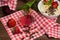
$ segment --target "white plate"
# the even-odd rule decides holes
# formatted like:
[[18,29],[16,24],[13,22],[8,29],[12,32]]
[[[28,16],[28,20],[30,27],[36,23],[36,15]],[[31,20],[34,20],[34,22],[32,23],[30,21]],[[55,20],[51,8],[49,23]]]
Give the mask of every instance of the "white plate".
[[[41,0],[38,4],[38,9],[41,13],[42,14],[47,17],[52,18],[58,17],[60,14],[56,15],[50,15],[49,17],[48,13],[44,13],[43,10],[42,12],[40,8],[43,4],[43,0]],[[60,2],[57,0],[53,0],[56,1],[57,1],[59,6],[60,9]]]

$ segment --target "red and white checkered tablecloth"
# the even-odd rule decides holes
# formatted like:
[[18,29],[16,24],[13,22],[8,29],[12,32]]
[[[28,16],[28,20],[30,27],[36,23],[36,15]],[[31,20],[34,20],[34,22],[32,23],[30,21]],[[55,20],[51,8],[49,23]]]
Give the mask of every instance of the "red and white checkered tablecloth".
[[53,19],[49,19],[46,17],[40,14],[38,18],[40,22],[39,23],[41,27],[42,27],[44,31],[49,37],[60,38],[60,24],[56,23],[57,18]]
[[[18,24],[17,20],[19,20],[19,17],[23,16],[23,11],[21,10],[22,11],[18,11],[10,15],[0,18],[1,21],[5,28],[11,39],[12,40],[23,40],[21,39],[26,40],[33,40],[41,36],[44,36],[42,35],[46,33],[49,37],[60,38],[60,26],[59,28],[60,25],[57,23],[56,22],[57,17],[56,19],[50,19],[45,17],[41,14],[39,14],[33,10],[31,8],[31,14],[34,18],[35,20],[29,27],[33,30],[28,31],[31,33],[29,34],[30,33],[25,33],[23,30],[26,28],[21,28],[21,25]],[[12,35],[14,34],[12,33],[10,28],[8,28],[7,23],[10,18],[11,20],[11,18],[15,19],[15,20],[17,23],[16,27],[17,25],[22,33],[21,35],[21,33],[19,34]],[[29,35],[32,34],[31,36]]]
[[[44,30],[40,27],[40,24],[38,23],[39,21],[37,20],[38,19],[38,17],[35,17],[39,15],[35,11],[31,10],[31,14],[34,17],[35,21],[30,25],[30,27],[32,30],[30,30],[30,34],[27,34],[23,31],[24,30],[24,28],[19,27],[19,24],[17,23],[17,25],[15,25],[19,27],[20,31],[24,32],[22,34],[16,34],[14,35],[12,33],[10,29],[10,28],[8,28],[7,23],[9,19],[11,19],[11,18],[15,19],[16,22],[19,19],[19,17],[23,16],[23,11],[19,11],[7,16],[3,17],[0,19],[3,25],[3,24],[7,32],[8,32],[9,35],[10,36],[11,40],[22,40],[24,38],[24,40],[34,40],[35,38],[37,38],[43,35],[43,34],[45,34]],[[30,34],[33,34],[30,39]],[[34,33],[34,34],[33,33]],[[27,37],[26,37],[27,36]],[[33,37],[33,38],[32,38]]]
[[7,6],[8,5],[11,10],[15,10],[16,9],[17,1],[18,0],[0,0],[0,7],[5,6]]

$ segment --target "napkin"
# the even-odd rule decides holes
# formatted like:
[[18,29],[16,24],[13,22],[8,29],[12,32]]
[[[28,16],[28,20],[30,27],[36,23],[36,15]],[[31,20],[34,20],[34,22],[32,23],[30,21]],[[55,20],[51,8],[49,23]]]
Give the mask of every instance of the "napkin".
[[0,0],[0,7],[5,6],[10,6],[8,7],[12,10],[15,10],[16,9],[17,1],[18,0]]
[[[23,15],[24,11],[22,10],[18,11],[10,15],[0,18],[0,20],[4,26],[7,32],[11,39],[12,40],[33,40],[41,36],[44,36],[42,35],[46,33],[49,37],[60,38],[60,26],[59,28],[60,24],[56,23],[57,18],[53,19],[50,19],[46,17],[39,13],[39,14],[35,11],[31,9],[29,10],[32,12],[30,12],[33,17],[34,17],[35,21],[31,24],[29,26],[31,30],[29,32],[31,33],[27,33],[23,31],[23,30],[27,29],[23,27],[24,28],[20,28],[23,26],[21,25],[19,25],[18,22],[19,18],[25,15]],[[11,19],[12,18],[17,22],[16,26],[18,26],[18,27],[22,33],[21,35],[21,33],[17,34],[12,35],[14,34],[12,33],[10,28],[8,28],[7,23],[9,19]]]
[[[33,40],[43,35],[44,33],[45,35],[45,33],[42,27],[41,28],[39,21],[40,23],[38,16],[39,18],[39,14],[33,10],[31,8],[30,12],[31,10],[30,14],[31,12],[31,16],[33,16],[35,20],[34,22],[29,25],[29,26],[31,30],[29,32],[31,33],[27,33],[23,31],[23,30],[27,29],[23,27],[22,29],[21,26],[23,25],[19,25],[18,22],[19,18],[25,15],[22,14],[24,13],[23,10],[18,11],[14,13],[4,17],[0,18],[0,20],[4,26],[4,27],[6,30],[11,39],[12,40]],[[21,35],[21,33],[17,34],[14,34],[14,36],[10,28],[8,28],[7,23],[9,19],[11,19],[12,18],[17,22],[16,26],[18,26],[18,27],[22,33]]]

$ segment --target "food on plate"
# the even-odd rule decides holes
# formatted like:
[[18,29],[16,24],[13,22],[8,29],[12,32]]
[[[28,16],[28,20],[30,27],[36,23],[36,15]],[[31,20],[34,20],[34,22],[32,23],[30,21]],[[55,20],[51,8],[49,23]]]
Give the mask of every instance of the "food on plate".
[[21,17],[20,18],[20,23],[25,26],[29,26],[33,21],[33,17],[30,15],[25,15]]
[[43,3],[40,7],[40,11],[45,14],[50,16],[51,15],[55,15],[53,16],[58,15],[60,14],[60,8],[58,2],[59,1],[49,0],[43,0]]
[[13,19],[9,19],[7,23],[7,26],[10,28],[15,26],[16,25],[16,21]]
[[53,2],[52,5],[53,8],[57,8],[58,6],[58,2]]
[[49,5],[42,5],[40,8],[40,9],[42,12],[46,12],[47,10],[50,6],[51,5],[47,6]]
[[53,0],[43,0],[43,2],[45,5],[49,5],[53,2],[55,1]]
[[13,34],[17,34],[21,33],[18,27],[18,26],[11,28]]
[[44,0],[44,2],[47,2],[49,0]]

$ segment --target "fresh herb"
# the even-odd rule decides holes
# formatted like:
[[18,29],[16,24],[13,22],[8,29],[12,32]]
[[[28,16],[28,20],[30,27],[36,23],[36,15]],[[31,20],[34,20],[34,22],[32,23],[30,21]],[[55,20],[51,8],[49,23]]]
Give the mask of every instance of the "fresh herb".
[[32,1],[30,1],[28,2],[18,9],[19,10],[29,11],[29,7],[30,9],[35,2],[35,0]]
[[32,9],[33,9],[38,12],[39,11],[37,6],[39,1],[41,0],[36,0],[34,4],[32,5]]
[[53,0],[50,0],[44,4],[48,5],[51,5],[52,1]]
[[17,9],[20,10],[24,10],[25,12],[30,10],[28,9],[31,8],[37,11],[38,10],[37,6],[38,2],[38,0],[32,0],[28,2],[21,7]]

